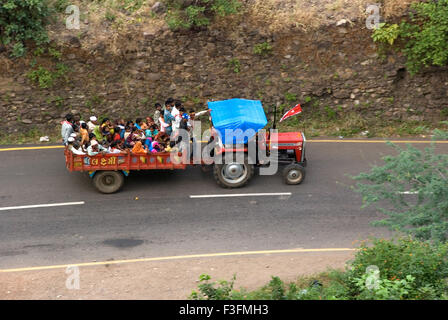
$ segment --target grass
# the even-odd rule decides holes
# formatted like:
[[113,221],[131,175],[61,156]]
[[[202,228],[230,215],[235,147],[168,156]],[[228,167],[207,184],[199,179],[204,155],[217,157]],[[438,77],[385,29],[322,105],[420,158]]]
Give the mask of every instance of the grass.
[[39,141],[40,137],[47,136],[49,137],[50,141],[41,144],[57,143],[61,141],[60,132],[60,127],[56,126],[55,128],[44,131],[35,127],[33,127],[23,132],[19,133],[9,134],[9,135],[2,133],[0,135],[0,145],[11,145],[34,144],[40,144],[41,142]]
[[[306,118],[301,115],[290,118],[276,125],[280,132],[302,131],[308,138],[325,137],[364,138],[386,138],[409,137],[430,137],[435,129],[444,130],[448,130],[448,122],[442,122],[438,124],[427,122],[407,121],[409,122],[395,121],[383,122],[376,120],[366,120],[356,113],[351,113],[342,118],[334,115],[332,110],[329,114],[326,112],[321,115],[310,118]],[[33,144],[40,143],[39,138],[43,136],[48,136],[51,141],[46,143],[60,143],[60,129],[57,125],[55,128],[43,131],[34,127],[23,133],[13,134],[8,135],[4,134],[0,134],[0,145],[10,145]],[[208,129],[210,124],[205,116],[202,120],[202,126],[203,130]],[[266,129],[272,126],[272,122],[269,122]],[[332,118],[330,121],[328,117]]]
[[[279,131],[303,131],[307,137],[337,137],[341,136],[345,138],[371,138],[375,137],[380,138],[405,137],[429,137],[435,129],[448,129],[448,125],[444,123],[440,123],[436,124],[428,122],[416,121],[378,121],[378,119],[365,119],[358,113],[350,113],[341,117],[336,110],[332,109],[320,114],[316,114],[311,117],[301,115],[290,118],[277,125]],[[272,124],[268,124],[268,127]]]

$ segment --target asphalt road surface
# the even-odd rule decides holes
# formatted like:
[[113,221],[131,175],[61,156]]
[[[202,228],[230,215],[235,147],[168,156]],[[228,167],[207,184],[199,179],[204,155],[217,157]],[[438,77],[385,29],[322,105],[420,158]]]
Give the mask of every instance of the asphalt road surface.
[[[199,167],[191,167],[184,171],[132,173],[126,180],[124,189],[118,194],[104,195],[97,192],[86,174],[70,173],[66,170],[62,149],[16,151],[0,152],[0,209],[6,207],[70,202],[85,202],[79,205],[11,210],[0,210],[0,269],[112,260],[237,251],[303,248],[354,248],[353,240],[366,239],[369,235],[388,236],[388,230],[369,226],[369,222],[382,217],[372,208],[361,210],[361,197],[349,188],[353,183],[349,176],[368,170],[371,165],[381,163],[381,156],[395,152],[385,144],[369,143],[315,143],[308,143],[307,156],[308,160],[307,175],[303,184],[296,186],[285,186],[280,173],[275,176],[255,176],[246,188],[234,190],[221,189],[215,182],[211,173],[203,173]],[[200,195],[246,193],[267,193],[292,192],[291,196],[245,197],[190,199],[190,195]],[[448,144],[437,146],[443,152],[448,152]]]

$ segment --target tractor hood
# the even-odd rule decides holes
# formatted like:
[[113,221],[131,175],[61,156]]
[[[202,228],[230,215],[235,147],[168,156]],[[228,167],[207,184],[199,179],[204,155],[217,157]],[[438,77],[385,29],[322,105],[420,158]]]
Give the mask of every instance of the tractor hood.
[[256,100],[234,99],[220,101],[208,102],[208,106],[211,111],[211,115],[213,126],[219,133],[223,144],[237,144],[246,143],[261,129],[265,127],[268,121],[267,120],[261,101]]

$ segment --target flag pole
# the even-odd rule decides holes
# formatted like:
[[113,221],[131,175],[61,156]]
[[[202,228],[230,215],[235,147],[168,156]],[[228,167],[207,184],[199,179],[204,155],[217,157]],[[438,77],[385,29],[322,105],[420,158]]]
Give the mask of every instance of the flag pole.
[[277,118],[276,120],[277,116],[276,117],[277,113],[277,107],[279,103],[277,101],[277,103],[274,108],[274,120],[273,127],[274,131],[276,128],[276,124]]

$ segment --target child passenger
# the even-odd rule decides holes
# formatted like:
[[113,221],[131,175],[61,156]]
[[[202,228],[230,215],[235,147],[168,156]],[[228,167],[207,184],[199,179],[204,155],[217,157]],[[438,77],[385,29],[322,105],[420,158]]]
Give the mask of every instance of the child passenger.
[[143,146],[141,141],[137,141],[132,149],[132,153],[135,154],[144,154],[148,153],[147,149]]

